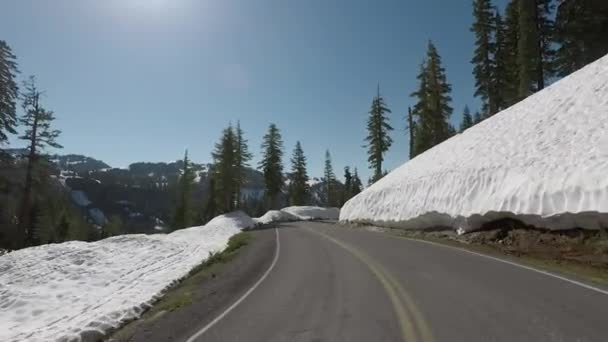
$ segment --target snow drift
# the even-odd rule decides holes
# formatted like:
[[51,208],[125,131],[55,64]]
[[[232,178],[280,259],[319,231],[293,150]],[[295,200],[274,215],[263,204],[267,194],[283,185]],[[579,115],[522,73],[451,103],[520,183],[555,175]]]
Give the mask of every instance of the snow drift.
[[293,206],[277,210],[269,210],[266,214],[259,218],[254,218],[254,221],[259,224],[267,224],[275,222],[304,221],[315,220],[338,220],[341,211],[337,208],[326,208],[310,206]]
[[608,55],[530,97],[418,156],[400,167],[346,203],[341,210],[340,219],[404,228],[425,228],[435,226],[451,226],[463,232],[479,228],[483,223],[502,218],[514,218],[535,226],[553,229],[564,229],[576,227],[595,229],[608,226]]
[[0,341],[34,341],[77,340],[81,336],[91,335],[96,336],[129,319],[135,318],[171,284],[187,275],[190,270],[208,257],[210,252],[220,251],[226,247],[229,238],[243,229],[251,227],[255,224],[247,215],[239,212],[217,217],[204,226],[180,230],[167,235],[123,235],[91,243],[73,241],[28,248],[9,253],[0,257]]

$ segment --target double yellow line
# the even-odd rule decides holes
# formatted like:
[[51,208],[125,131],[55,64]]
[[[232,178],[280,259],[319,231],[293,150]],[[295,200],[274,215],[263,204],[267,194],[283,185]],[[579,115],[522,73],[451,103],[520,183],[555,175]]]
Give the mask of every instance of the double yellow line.
[[348,251],[368,267],[380,282],[384,288],[393,306],[400,325],[403,340],[409,342],[434,342],[432,333],[421,312],[416,306],[411,296],[406,292],[398,281],[387,271],[384,268],[358,249],[317,230],[309,229],[308,230],[320,235]]

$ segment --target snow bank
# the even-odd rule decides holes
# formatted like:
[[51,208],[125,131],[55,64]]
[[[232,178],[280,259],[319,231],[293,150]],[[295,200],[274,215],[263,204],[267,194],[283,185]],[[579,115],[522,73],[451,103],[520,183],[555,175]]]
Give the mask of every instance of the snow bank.
[[100,336],[98,334],[118,325],[122,322],[136,317],[170,285],[187,274],[192,268],[208,257],[210,252],[219,251],[226,247],[228,239],[242,229],[252,227],[255,223],[246,215],[239,212],[217,217],[204,226],[180,230],[167,235],[123,235],[91,243],[77,241],[28,248],[12,252],[0,257],[0,341],[46,341],[78,339],[82,335]]
[[252,219],[259,224],[267,224],[275,222],[303,221],[314,220],[338,220],[341,211],[337,208],[326,208],[311,206],[293,206],[277,210],[271,210],[261,217]]
[[261,224],[268,224],[274,222],[280,222],[297,221],[298,219],[297,217],[290,214],[286,212],[279,210],[271,210],[267,212],[260,218],[254,218],[254,222]]
[[363,222],[405,228],[423,228],[435,226],[451,226],[462,232],[478,229],[483,223],[502,218],[515,218],[532,225],[553,229],[582,228],[597,229],[601,226],[608,227],[608,55],[540,92],[490,118],[409,161],[346,203],[341,210],[340,220]]

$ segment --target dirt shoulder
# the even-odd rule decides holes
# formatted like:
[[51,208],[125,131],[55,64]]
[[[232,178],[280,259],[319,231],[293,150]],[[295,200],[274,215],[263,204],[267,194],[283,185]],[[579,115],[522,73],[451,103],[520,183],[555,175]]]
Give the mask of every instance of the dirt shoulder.
[[178,341],[186,339],[217,316],[252,286],[266,270],[271,263],[275,250],[275,234],[273,229],[248,231],[239,236],[236,241],[232,241],[227,250],[210,258],[206,263],[196,268],[191,275],[169,291],[138,320],[133,321],[109,336],[106,340],[120,342],[132,342]]
[[493,223],[480,231],[459,235],[451,229],[412,230],[385,228],[364,225],[348,226],[386,233],[407,238],[426,240],[461,248],[506,259],[567,276],[602,285],[608,285],[608,236],[603,232],[578,229],[562,231],[553,231],[533,228],[514,221],[507,220]]

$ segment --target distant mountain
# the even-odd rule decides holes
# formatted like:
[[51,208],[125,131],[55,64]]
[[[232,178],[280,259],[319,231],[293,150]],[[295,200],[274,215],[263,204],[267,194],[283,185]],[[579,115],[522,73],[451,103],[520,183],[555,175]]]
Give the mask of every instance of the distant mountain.
[[102,161],[89,157],[82,155],[73,154],[63,155],[56,154],[49,156],[49,161],[56,165],[60,170],[69,171],[73,172],[77,174],[89,173],[89,172],[102,170],[110,168],[110,166]]

